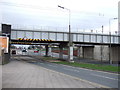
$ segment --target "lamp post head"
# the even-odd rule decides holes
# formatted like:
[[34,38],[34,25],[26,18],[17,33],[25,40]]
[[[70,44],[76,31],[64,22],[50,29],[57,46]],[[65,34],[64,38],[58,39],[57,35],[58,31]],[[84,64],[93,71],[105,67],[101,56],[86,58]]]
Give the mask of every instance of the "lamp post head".
[[119,18],[116,17],[114,18],[110,18],[109,21],[111,20],[115,20]]
[[60,6],[59,4],[58,7],[64,9],[64,7]]
[[115,19],[119,19],[117,18],[112,18]]

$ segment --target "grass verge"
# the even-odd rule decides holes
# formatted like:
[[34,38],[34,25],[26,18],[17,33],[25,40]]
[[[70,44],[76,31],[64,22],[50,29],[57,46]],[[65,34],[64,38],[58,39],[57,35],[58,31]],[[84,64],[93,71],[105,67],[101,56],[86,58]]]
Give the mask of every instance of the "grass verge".
[[59,64],[63,64],[72,66],[85,68],[97,70],[107,71],[112,72],[117,72],[115,73],[120,72],[120,67],[116,66],[106,65],[98,64],[94,64],[82,63],[78,63],[76,62],[72,63],[64,61],[59,61],[61,62],[53,62]]
[[[75,62],[73,63],[65,61],[61,61],[58,59],[60,58],[49,57],[41,56],[40,58],[44,60],[49,61],[53,63],[60,64],[68,65],[71,66],[84,68],[96,70],[106,71],[111,72],[117,73],[120,72],[120,67],[116,66],[106,65],[100,64],[96,64],[84,63],[80,62],[82,63]],[[59,61],[55,62],[53,61],[58,60],[59,60]]]

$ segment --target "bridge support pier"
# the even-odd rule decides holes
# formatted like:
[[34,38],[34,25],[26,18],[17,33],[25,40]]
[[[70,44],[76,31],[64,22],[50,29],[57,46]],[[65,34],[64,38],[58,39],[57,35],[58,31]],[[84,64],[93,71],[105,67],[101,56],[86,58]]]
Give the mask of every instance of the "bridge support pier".
[[60,44],[59,49],[60,49],[59,58],[62,59],[63,59],[63,45]]
[[47,48],[49,49],[49,56],[53,55],[51,54],[52,50],[52,48],[51,47]]
[[73,45],[72,45],[68,47],[69,51],[68,49],[68,61],[70,62],[74,62],[73,59]]
[[83,51],[82,47],[79,46],[77,50],[77,57],[80,58],[80,57],[83,58]]
[[64,43],[60,43],[59,48],[60,52],[59,53],[59,57],[60,59],[64,59],[63,54],[63,48],[67,46],[68,45]]
[[94,46],[84,46],[82,47],[83,49],[83,58],[87,58],[92,59],[94,58]]
[[77,57],[80,58],[80,51],[81,51],[79,46],[77,49]]
[[111,53],[110,60],[111,64],[115,63],[113,64],[117,63],[120,63],[120,54],[119,56],[120,52],[120,47],[118,46],[112,46],[110,51]]
[[45,45],[45,50],[46,48],[45,53],[45,55],[46,57],[51,56],[53,55],[51,53],[52,51],[51,45],[49,48],[49,45]]
[[48,50],[49,52],[48,45],[45,45],[45,50],[46,48],[45,55],[46,56],[48,56]]

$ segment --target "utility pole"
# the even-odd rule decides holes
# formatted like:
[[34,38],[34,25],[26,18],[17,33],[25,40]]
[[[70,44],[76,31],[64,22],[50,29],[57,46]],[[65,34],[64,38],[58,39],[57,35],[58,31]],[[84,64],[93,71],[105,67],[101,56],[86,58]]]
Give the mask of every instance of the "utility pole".
[[103,57],[102,59],[103,55],[103,49],[102,45],[103,41],[103,24],[102,26],[102,30],[101,41],[101,63],[102,61]]
[[117,18],[110,18],[109,21],[109,38],[110,42],[109,49],[109,63],[112,64],[111,55],[111,20],[119,19]]

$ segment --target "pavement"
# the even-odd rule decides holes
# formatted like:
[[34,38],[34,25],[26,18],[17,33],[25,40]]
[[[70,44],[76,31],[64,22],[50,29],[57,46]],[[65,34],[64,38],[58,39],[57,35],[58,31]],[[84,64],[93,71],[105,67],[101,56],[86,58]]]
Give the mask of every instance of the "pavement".
[[2,65],[0,65],[0,90],[2,89]]
[[2,89],[2,56],[0,56],[0,90]]
[[[18,61],[16,57],[15,60],[13,60],[9,63],[5,65],[3,65],[2,70],[2,88],[100,88],[102,87],[98,84],[91,83],[87,81],[77,78],[67,75],[63,74],[62,73],[43,68],[43,67],[36,65],[28,63],[25,61]],[[26,60],[33,60],[28,57]],[[23,58],[17,58],[20,60]]]

